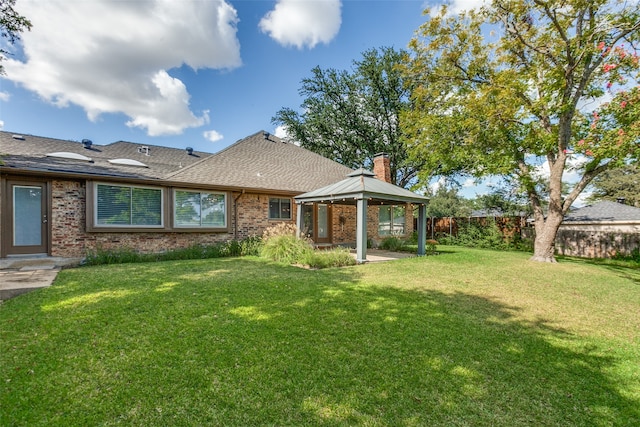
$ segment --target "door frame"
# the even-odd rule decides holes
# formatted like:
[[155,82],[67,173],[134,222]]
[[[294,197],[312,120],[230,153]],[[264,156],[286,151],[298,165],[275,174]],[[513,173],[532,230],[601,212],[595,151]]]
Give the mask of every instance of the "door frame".
[[[21,177],[6,177],[2,183],[2,210],[1,214],[2,218],[2,236],[0,243],[0,257],[5,257],[13,255],[45,254],[49,255],[51,251],[51,186],[49,181],[44,179]],[[37,246],[13,246],[13,233],[14,221],[13,210],[14,206],[13,193],[14,186],[36,186],[42,188],[42,206],[41,213],[42,217],[41,234],[41,245]]]
[[[298,208],[303,210],[302,214],[303,218],[308,208],[310,208],[312,214],[311,221],[311,234],[306,236],[311,238],[315,244],[320,244],[324,245],[333,243],[333,223],[332,219],[333,215],[333,205],[330,203],[319,203],[315,202],[312,204],[303,204]],[[319,216],[318,213],[318,208],[320,204],[327,206],[327,237],[323,238],[318,237],[319,232],[318,221]],[[303,227],[305,224],[305,220],[303,219]]]

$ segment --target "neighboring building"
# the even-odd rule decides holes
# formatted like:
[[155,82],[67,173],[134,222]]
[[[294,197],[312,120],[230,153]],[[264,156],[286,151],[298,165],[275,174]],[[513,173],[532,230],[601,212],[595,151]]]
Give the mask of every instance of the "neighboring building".
[[640,248],[640,208],[625,205],[623,199],[618,202],[604,201],[572,211],[564,219],[558,231],[555,244],[557,253],[561,255],[575,256],[593,258],[609,258],[617,254],[628,255],[635,249]]
[[[81,257],[98,249],[128,248],[143,252],[157,252],[199,244],[207,244],[261,234],[266,228],[279,222],[296,222],[296,206],[292,197],[329,185],[346,177],[352,170],[333,161],[264,132],[258,132],[215,154],[125,142],[97,145],[85,140],[78,142],[0,132],[0,257],[27,254],[44,254],[63,257]],[[355,207],[317,203],[305,209],[305,230],[316,243],[336,244],[353,244],[355,240]],[[413,224],[412,208],[402,207],[369,208],[368,232],[373,241],[380,239],[387,233],[405,235],[411,232],[404,224]],[[383,226],[377,226],[379,217],[383,217]]]

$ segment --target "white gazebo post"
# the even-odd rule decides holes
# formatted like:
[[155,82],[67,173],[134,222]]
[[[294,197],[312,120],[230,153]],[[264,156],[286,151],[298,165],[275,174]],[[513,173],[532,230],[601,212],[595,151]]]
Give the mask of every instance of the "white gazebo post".
[[357,209],[356,216],[357,214],[356,233],[356,261],[359,263],[363,263],[367,261],[366,257],[367,245],[367,217],[368,203],[366,198],[359,198],[357,201]]
[[426,254],[426,204],[420,204],[418,208],[418,248],[417,255],[421,256]]

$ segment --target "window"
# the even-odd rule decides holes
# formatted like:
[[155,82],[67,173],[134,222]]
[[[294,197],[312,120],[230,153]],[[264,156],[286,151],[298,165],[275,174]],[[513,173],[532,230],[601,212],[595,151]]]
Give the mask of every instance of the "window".
[[174,193],[174,227],[197,228],[215,228],[226,227],[226,195],[223,193],[200,192],[196,191],[176,190]]
[[269,219],[291,219],[291,199],[271,198],[269,200]]
[[378,233],[380,236],[387,235],[400,235],[405,234],[405,205],[401,206],[381,206],[379,210],[379,218]]
[[140,187],[105,184],[96,184],[95,208],[95,222],[97,226],[120,227],[163,227],[162,190],[157,188]]

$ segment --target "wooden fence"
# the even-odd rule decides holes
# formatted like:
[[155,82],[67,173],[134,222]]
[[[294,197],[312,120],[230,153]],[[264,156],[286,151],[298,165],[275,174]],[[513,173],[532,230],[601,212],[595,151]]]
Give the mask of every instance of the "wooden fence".
[[[527,227],[526,218],[517,216],[511,217],[463,217],[427,218],[427,239],[436,239],[448,236],[457,236],[461,226],[472,224],[477,224],[485,227],[490,221],[494,221],[505,237],[512,238],[515,236],[521,236],[523,231]],[[417,219],[414,219],[414,230],[417,230]]]

